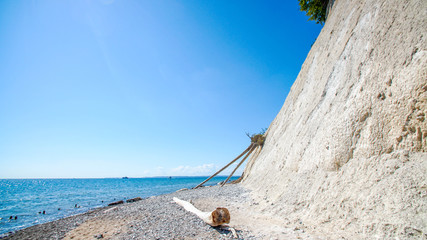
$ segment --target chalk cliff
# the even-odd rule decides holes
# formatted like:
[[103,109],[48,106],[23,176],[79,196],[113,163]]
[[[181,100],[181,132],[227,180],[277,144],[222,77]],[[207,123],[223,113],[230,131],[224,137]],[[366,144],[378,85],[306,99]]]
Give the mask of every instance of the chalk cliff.
[[307,57],[295,82],[281,110],[268,129],[265,145],[258,157],[250,160],[245,169],[243,185],[253,190],[255,198],[259,200],[259,211],[268,211],[282,217],[285,225],[293,225],[305,231],[331,234],[331,238],[350,236],[357,238],[427,238],[427,46],[426,42],[427,22],[427,0],[336,0],[322,30]]

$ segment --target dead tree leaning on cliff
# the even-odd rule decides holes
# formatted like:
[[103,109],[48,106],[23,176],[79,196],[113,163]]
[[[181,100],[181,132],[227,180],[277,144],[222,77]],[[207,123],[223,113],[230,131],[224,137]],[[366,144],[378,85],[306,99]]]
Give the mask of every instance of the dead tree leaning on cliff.
[[195,189],[201,186],[214,177],[227,168],[232,164],[238,160],[240,158],[245,155],[245,156],[232,172],[229,176],[220,186],[224,186],[229,180],[235,172],[243,163],[252,153],[255,149],[262,149],[265,140],[265,136],[264,135],[265,131],[264,129],[261,133],[257,134],[253,134],[251,135],[247,133],[245,134],[251,139],[251,143],[247,149],[245,150],[238,156],[226,165],[204,181],[195,187],[193,188]]

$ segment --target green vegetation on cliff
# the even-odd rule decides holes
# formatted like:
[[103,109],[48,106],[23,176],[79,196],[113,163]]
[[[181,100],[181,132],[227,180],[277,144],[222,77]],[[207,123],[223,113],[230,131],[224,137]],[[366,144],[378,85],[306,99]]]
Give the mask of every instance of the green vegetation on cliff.
[[328,0],[299,0],[299,3],[301,11],[306,11],[306,16],[310,16],[309,20],[313,20],[317,23],[323,24],[325,22],[326,18],[326,14],[328,2]]

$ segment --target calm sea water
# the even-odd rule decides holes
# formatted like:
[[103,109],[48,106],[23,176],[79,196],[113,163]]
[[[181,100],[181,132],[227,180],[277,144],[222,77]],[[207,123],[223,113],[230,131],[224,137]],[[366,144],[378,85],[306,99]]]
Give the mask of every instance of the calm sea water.
[[[51,221],[84,212],[94,208],[105,206],[114,201],[123,200],[138,197],[142,198],[169,193],[176,191],[183,188],[191,188],[203,181],[207,177],[159,177],[157,178],[138,178],[120,179],[116,178],[102,179],[0,179],[0,236],[6,233],[34,225]],[[226,179],[226,177],[216,177],[211,180],[205,185],[213,185]],[[10,220],[10,216],[18,218]]]

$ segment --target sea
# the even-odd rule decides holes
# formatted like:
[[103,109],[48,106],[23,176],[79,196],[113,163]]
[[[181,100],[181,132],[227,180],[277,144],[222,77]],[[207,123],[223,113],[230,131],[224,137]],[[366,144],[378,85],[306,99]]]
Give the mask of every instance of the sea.
[[[193,188],[208,177],[153,177],[151,178],[113,178],[91,179],[0,179],[0,237],[17,230],[35,225],[86,212],[92,209],[106,206],[112,202],[139,197],[143,198],[170,193],[185,188]],[[205,186],[215,185],[227,178],[224,175],[210,180]],[[237,179],[237,176],[230,179],[233,180]]]

